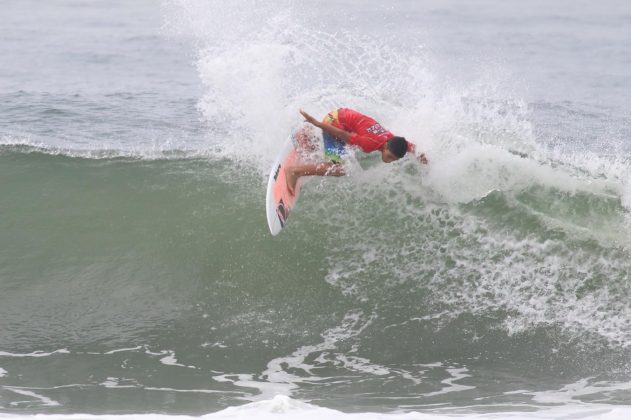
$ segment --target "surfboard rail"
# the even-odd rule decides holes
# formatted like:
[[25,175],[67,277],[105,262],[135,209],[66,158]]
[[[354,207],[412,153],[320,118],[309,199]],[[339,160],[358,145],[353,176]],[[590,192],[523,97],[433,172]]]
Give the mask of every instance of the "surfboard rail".
[[295,146],[295,141],[292,134],[286,140],[271,169],[268,181],[266,196],[266,215],[269,228],[272,235],[277,235],[285,226],[290,215],[294,208],[299,196],[302,181],[300,178],[295,186],[295,194],[289,194],[286,183],[285,168],[289,166],[293,165],[299,161],[299,156]]

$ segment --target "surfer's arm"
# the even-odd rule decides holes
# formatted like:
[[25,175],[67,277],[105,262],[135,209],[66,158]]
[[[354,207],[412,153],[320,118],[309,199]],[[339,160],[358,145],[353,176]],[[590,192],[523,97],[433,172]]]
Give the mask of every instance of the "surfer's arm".
[[346,131],[329,124],[324,123],[317,120],[306,112],[300,109],[300,113],[301,113],[305,119],[305,121],[325,131],[334,137],[335,137],[346,142],[352,137],[352,133]]

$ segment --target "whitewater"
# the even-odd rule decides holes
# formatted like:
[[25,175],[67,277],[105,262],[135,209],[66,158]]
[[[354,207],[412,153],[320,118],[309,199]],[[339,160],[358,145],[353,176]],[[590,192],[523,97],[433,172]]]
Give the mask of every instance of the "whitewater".
[[[625,1],[584,2],[414,1],[231,2],[188,0],[91,1],[55,0],[43,4],[31,0],[1,3],[5,33],[0,48],[0,182],[0,419],[297,418],[369,419],[624,418],[631,416],[631,285],[631,111],[631,8]],[[388,129],[411,140],[431,161],[426,167],[409,158],[385,166],[377,155],[354,154],[347,162],[348,177],[314,179],[306,185],[288,227],[277,237],[270,236],[265,219],[265,185],[273,159],[289,133],[303,126],[299,108],[319,117],[338,107],[351,107],[374,117]]]

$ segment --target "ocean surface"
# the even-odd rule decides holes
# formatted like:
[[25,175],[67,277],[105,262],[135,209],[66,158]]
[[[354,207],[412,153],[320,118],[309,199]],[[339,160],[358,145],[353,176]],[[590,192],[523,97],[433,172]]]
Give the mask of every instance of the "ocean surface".
[[[631,4],[627,1],[411,1],[306,1],[0,0],[0,419],[144,419],[153,418],[258,419],[631,418]],[[265,184],[274,156],[290,132],[302,126],[300,107],[318,117],[337,107],[350,107],[371,115],[396,134],[407,137],[429,156],[430,164],[422,167],[410,157],[386,166],[377,156],[358,153],[348,161],[349,176],[308,182],[285,230],[275,238],[268,233],[264,206]]]

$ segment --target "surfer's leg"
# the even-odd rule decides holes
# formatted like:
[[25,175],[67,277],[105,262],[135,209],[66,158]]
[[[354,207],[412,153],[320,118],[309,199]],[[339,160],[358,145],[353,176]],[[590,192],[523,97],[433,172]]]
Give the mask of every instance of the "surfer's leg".
[[294,195],[294,190],[298,179],[302,176],[341,176],[345,175],[342,165],[330,162],[323,162],[323,163],[292,166],[285,168],[285,175],[287,184],[287,188],[290,193]]
[[[341,176],[345,175],[342,157],[346,152],[345,146],[344,142],[332,136],[323,130],[322,135],[324,149],[324,155],[328,162],[324,162],[313,164],[309,164],[297,165],[285,168],[285,174],[288,190],[293,196],[297,180],[302,176]],[[337,111],[332,111],[325,116],[324,122],[330,124],[336,121],[338,117]],[[302,147],[300,134],[306,137],[301,140],[305,142],[308,131],[300,131],[296,133],[296,140]]]

